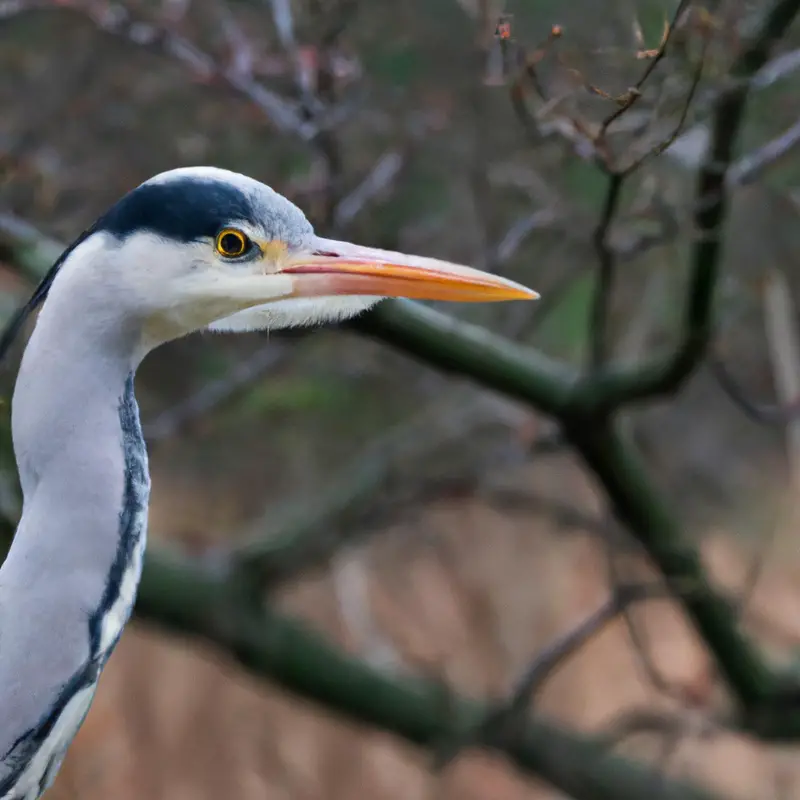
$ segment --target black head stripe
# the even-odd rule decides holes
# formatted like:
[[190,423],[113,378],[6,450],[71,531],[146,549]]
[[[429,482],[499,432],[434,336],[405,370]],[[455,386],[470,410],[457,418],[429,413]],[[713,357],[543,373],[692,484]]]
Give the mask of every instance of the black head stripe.
[[217,181],[188,176],[164,182],[145,183],[126,195],[97,221],[96,230],[109,232],[121,240],[136,232],[147,231],[174,241],[191,242],[214,236],[224,224],[239,220],[257,225],[259,220],[255,219],[252,199],[238,187]]

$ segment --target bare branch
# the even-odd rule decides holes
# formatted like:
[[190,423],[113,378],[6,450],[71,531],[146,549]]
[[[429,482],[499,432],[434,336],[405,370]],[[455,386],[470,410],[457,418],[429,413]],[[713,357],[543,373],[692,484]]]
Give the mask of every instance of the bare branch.
[[[436,749],[441,742],[459,738],[464,728],[471,729],[486,716],[487,707],[428,682],[389,677],[334,648],[305,627],[267,608],[233,607],[230,598],[238,596],[227,578],[156,550],[148,552],[136,609],[138,618],[177,633],[206,639],[240,662],[251,673],[268,678],[289,691],[364,724],[375,725],[420,746]],[[613,755],[600,744],[539,720],[528,720],[513,738],[488,740],[482,744],[507,755],[518,767],[546,780],[563,793],[578,800],[595,800],[599,796],[625,800],[722,800],[713,793],[678,779],[666,781],[658,771]]]
[[764,17],[755,34],[733,64],[728,88],[720,94],[715,105],[713,142],[699,175],[695,222],[699,237],[694,248],[691,276],[686,292],[685,313],[680,341],[670,356],[631,368],[614,369],[587,381],[582,390],[596,408],[611,409],[624,404],[657,397],[677,390],[695,369],[705,355],[710,338],[714,292],[717,281],[722,243],[722,226],[727,213],[727,175],[733,160],[734,144],[743,118],[752,76],[766,63],[771,47],[793,21],[800,7],[800,0],[778,0]]
[[341,229],[348,225],[365,207],[368,203],[384,192],[389,185],[393,182],[403,166],[403,156],[398,152],[393,150],[383,154],[376,162],[370,171],[354,190],[340,200],[335,209],[333,216],[333,229]]
[[608,242],[610,227],[618,206],[625,176],[621,173],[611,173],[608,178],[609,182],[600,218],[594,236],[594,242],[599,261],[599,269],[597,277],[597,283],[592,302],[590,327],[591,331],[590,371],[595,371],[603,365],[607,355],[607,329],[609,309],[613,287],[615,259]]
[[[557,526],[564,529],[578,529],[604,539],[612,535],[612,528],[601,519],[577,509],[571,504],[538,495],[529,490],[521,491],[508,488],[493,487],[481,491],[479,498],[490,506],[510,514],[533,514],[546,516]],[[563,447],[563,443],[557,440],[552,445]],[[551,447],[550,442],[545,439],[544,446]],[[541,451],[546,454],[548,449]]]
[[800,441],[800,432],[793,424],[800,414],[800,382],[796,375],[796,364],[800,362],[800,348],[797,343],[790,290],[784,276],[776,271],[771,271],[765,285],[765,316],[779,399],[777,404],[762,403],[751,399],[730,372],[724,361],[718,354],[712,353],[708,360],[710,371],[725,394],[749,419],[758,423],[783,426],[791,425],[793,440],[789,449],[790,457],[796,460]]
[[758,70],[751,80],[751,85],[753,89],[760,89],[767,88],[788,75],[800,69],[800,49],[795,49],[778,56],[764,65],[763,67]]
[[612,596],[596,611],[581,623],[543,651],[533,660],[515,687],[505,708],[497,711],[498,715],[509,714],[518,714],[528,707],[558,667],[581,648],[592,638],[603,630],[605,626],[623,611],[633,604],[665,594],[665,587],[658,585],[633,585],[615,585]]
[[566,660],[577,652],[623,610],[631,604],[663,594],[663,587],[647,585],[616,586],[613,595],[596,611],[549,646],[532,661],[507,700],[490,710],[479,725],[469,730],[457,741],[447,742],[437,756],[437,767],[441,768],[454,759],[463,748],[475,743],[488,743],[513,739],[518,735],[531,703],[549,678]]
[[282,46],[291,59],[294,66],[295,83],[303,103],[308,113],[315,115],[321,113],[325,106],[314,93],[309,76],[309,72],[303,55],[295,37],[293,14],[291,8],[291,0],[269,0],[274,24]]
[[700,739],[707,739],[717,733],[722,725],[721,721],[712,719],[708,715],[686,710],[674,713],[644,708],[628,711],[622,714],[604,731],[602,738],[608,747],[616,747],[631,737],[648,734],[664,737],[668,740],[673,740],[677,737],[693,735]]
[[522,216],[511,225],[497,244],[492,259],[498,263],[504,263],[511,259],[527,237],[535,231],[551,227],[558,217],[556,212],[552,209],[547,208],[538,210]]
[[336,114],[327,113],[311,122],[304,119],[296,102],[286,99],[257,82],[235,62],[228,66],[221,66],[207,53],[184,37],[163,26],[137,19],[123,6],[115,2],[99,5],[86,3],[80,0],[0,0],[0,20],[25,12],[46,10],[65,9],[89,19],[99,30],[154,53],[172,58],[182,63],[196,80],[206,83],[220,82],[258,107],[279,131],[296,135],[305,141],[312,141],[328,125],[335,121]]
[[756,150],[740,158],[730,169],[727,176],[727,181],[732,185],[746,185],[758,179],[764,171],[782,159],[796,148],[800,142],[800,119],[788,129]]
[[800,398],[795,399],[784,406],[761,402],[751,399],[746,391],[741,387],[725,363],[717,353],[710,353],[707,362],[711,373],[725,394],[744,414],[747,418],[754,422],[777,426],[783,426],[800,416]]
[[680,0],[660,45],[649,62],[647,67],[634,86],[627,91],[624,96],[624,101],[619,103],[619,107],[602,122],[597,141],[602,141],[605,137],[610,126],[622,116],[640,100],[645,84],[666,54],[672,36],[680,20],[689,6],[691,0]]
[[645,153],[634,159],[630,164],[625,167],[625,172],[633,172],[649,159],[660,155],[667,151],[676,141],[684,129],[701,81],[711,40],[709,35],[704,38],[701,54],[695,67],[689,89],[684,99],[680,115],[671,132],[653,147],[648,148]]
[[339,613],[358,652],[366,664],[396,673],[407,671],[402,655],[392,643],[389,637],[379,629],[372,612],[369,593],[369,574],[361,556],[347,552],[334,560],[331,569],[333,588],[338,604]]
[[[335,482],[312,503],[305,499],[278,510],[272,505],[242,533],[243,544],[233,550],[232,557],[237,570],[260,586],[272,586],[303,569],[322,563],[346,544],[351,544],[381,523],[385,524],[390,512],[407,512],[441,491],[441,486],[427,484],[428,475],[422,466],[451,443],[475,432],[478,426],[496,422],[496,409],[485,397],[458,389],[371,442],[360,455],[341,471],[342,478]],[[447,473],[451,486],[470,468],[476,473],[486,472],[485,463],[491,456],[483,449],[475,457],[484,465],[481,469],[461,455],[458,475],[454,470]],[[408,475],[416,475],[415,481],[409,481]]]

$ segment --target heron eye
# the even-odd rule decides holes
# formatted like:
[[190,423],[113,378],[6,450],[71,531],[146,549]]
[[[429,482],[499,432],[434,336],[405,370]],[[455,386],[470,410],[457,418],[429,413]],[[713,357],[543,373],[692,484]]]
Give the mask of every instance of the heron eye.
[[238,230],[232,229],[224,229],[217,235],[215,244],[217,252],[224,257],[231,258],[242,256],[249,250],[252,244],[247,236]]

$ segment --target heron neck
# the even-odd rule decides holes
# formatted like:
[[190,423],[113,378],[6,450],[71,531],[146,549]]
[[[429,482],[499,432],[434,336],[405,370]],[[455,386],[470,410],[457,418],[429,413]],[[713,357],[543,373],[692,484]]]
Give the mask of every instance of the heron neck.
[[23,512],[10,552],[0,570],[0,684],[12,701],[0,710],[0,796],[16,796],[14,786],[48,786],[90,704],[98,678],[131,613],[143,562],[149,489],[146,454],[133,388],[136,338],[124,326],[106,327],[97,320],[103,309],[77,308],[52,294],[40,315],[25,352],[12,401],[12,431],[24,497]]
[[60,290],[56,282],[38,317],[36,325],[24,352],[12,400],[12,432],[23,495],[27,501],[53,464],[67,458],[73,462],[73,472],[92,461],[119,472],[123,468],[120,441],[119,407],[129,377],[136,371],[138,337],[134,326],[113,319],[95,298],[76,298],[73,292]]
[[128,616],[139,577],[145,535],[149,482],[146,453],[133,387],[138,338],[131,326],[103,323],[103,308],[77,308],[63,296],[51,294],[40,314],[24,354],[12,401],[12,433],[23,493],[23,514],[6,562],[0,570],[0,604],[32,604],[48,624],[76,632],[75,655],[95,659],[101,651],[110,652]]

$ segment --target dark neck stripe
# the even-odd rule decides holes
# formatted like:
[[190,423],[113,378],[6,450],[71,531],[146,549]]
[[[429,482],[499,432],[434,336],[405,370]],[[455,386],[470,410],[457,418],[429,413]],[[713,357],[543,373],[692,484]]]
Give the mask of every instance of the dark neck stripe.
[[[80,692],[98,681],[103,666],[96,661],[89,661],[65,683],[56,701],[41,721],[34,727],[27,731],[18,738],[0,760],[5,767],[11,766],[11,771],[0,782],[0,798],[13,797],[10,793],[14,790],[29,764],[36,756],[42,745],[50,735],[71,699]],[[51,762],[45,769],[41,777],[40,792],[46,790],[48,777],[52,775],[52,761],[56,761],[63,757],[63,752],[53,751]]]
[[126,572],[134,557],[136,549],[144,545],[143,539],[146,535],[144,512],[148,503],[150,486],[145,442],[141,426],[138,407],[134,393],[134,379],[131,373],[126,382],[124,392],[120,400],[119,415],[125,466],[125,478],[121,512],[119,518],[119,535],[117,552],[108,575],[102,599],[89,621],[90,648],[92,658],[107,659],[116,644],[116,638],[105,653],[101,653],[103,621],[118,598]]

